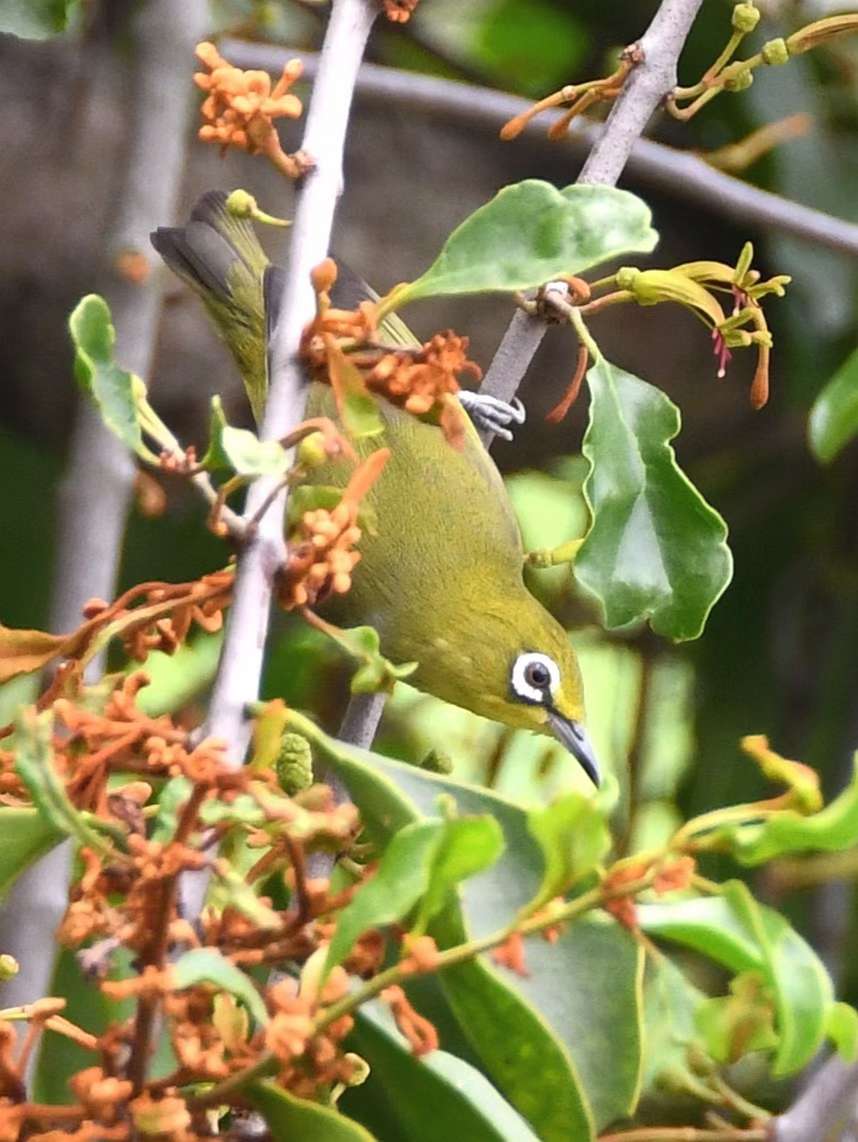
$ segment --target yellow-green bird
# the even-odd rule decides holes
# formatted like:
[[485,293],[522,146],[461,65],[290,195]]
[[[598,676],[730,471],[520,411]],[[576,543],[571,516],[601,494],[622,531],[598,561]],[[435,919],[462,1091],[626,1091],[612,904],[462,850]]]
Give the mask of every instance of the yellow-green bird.
[[[371,625],[378,631],[383,653],[395,662],[417,661],[414,684],[439,698],[511,726],[553,733],[576,758],[594,782],[599,782],[599,767],[583,726],[584,708],[580,669],[565,631],[526,588],[523,578],[524,551],[517,522],[498,471],[468,418],[463,449],[452,448],[437,425],[416,418],[379,397],[380,410],[391,458],[366,499],[379,520],[375,535],[365,530],[351,590],[337,601],[335,618],[346,625]],[[258,420],[267,386],[267,333],[277,320],[265,297],[280,298],[279,269],[270,264],[249,221],[226,210],[226,193],[215,190],[202,196],[184,227],[157,229],[151,241],[166,263],[198,293],[236,360]],[[336,306],[352,308],[372,292],[342,265],[332,299]],[[515,408],[476,401],[470,393],[462,401],[472,416],[499,428],[518,416]],[[336,414],[330,386],[313,381],[309,386],[307,416]],[[351,466],[341,461],[312,472],[314,483],[345,486]],[[398,318],[381,327],[386,338],[400,345],[417,343]],[[363,456],[378,447],[379,437],[357,442]]]

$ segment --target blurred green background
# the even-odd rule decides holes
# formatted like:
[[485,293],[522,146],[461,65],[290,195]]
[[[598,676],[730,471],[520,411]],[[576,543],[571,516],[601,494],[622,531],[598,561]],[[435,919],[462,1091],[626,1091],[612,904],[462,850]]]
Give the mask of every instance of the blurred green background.
[[[630,178],[622,183],[650,202],[662,240],[651,265],[706,259],[734,262],[744,240],[753,239],[762,271],[794,276],[787,298],[768,307],[775,336],[770,404],[755,414],[746,400],[750,361],[739,360],[719,384],[706,331],[680,310],[610,311],[592,326],[608,358],[665,389],[683,410],[684,428],[675,445],[683,468],[728,522],[736,576],[696,644],[671,646],[641,629],[607,633],[565,568],[533,573],[532,586],[569,628],[585,674],[590,725],[599,753],[621,778],[626,793],[617,833],[621,846],[659,838],[683,815],[760,795],[764,786],[737,746],[744,733],[766,733],[778,751],[816,766],[830,794],[845,782],[858,738],[858,446],[822,468],[807,447],[807,412],[815,396],[856,344],[856,266],[850,258],[785,235],[759,233],[688,201],[680,184],[667,193]],[[93,286],[121,163],[124,123],[113,96],[120,87],[123,25],[127,3],[91,4],[75,34],[42,44],[0,38],[0,177],[4,191],[0,235],[0,621],[13,627],[45,624],[51,587],[55,490],[61,475],[75,398],[64,320],[77,299]],[[424,269],[453,225],[505,184],[527,176],[573,182],[583,155],[579,146],[530,138],[508,145],[468,118],[405,110],[357,96],[347,158],[347,191],[338,216],[336,249],[381,290]],[[618,47],[638,37],[657,4],[584,0],[426,0],[406,27],[380,24],[371,44],[370,60],[533,96],[606,72]],[[762,124],[800,110],[813,114],[812,132],[758,161],[743,178],[845,218],[858,219],[858,41],[845,40],[760,75],[749,92],[720,97],[686,127],[662,118],[650,133],[674,147],[711,150],[741,138]],[[568,381],[574,361],[574,338],[559,328],[547,337],[522,391],[530,416],[515,443],[496,450],[530,547],[545,547],[584,532],[580,446],[585,415],[584,398],[559,428],[542,420]],[[458,775],[537,801],[580,779],[576,767],[558,746],[484,721],[401,686],[388,708],[377,747],[419,764],[431,750],[449,756]],[[156,404],[184,440],[202,442],[210,392],[221,390],[232,420],[246,416],[235,372],[187,291],[170,283],[152,386]],[[190,578],[223,562],[224,548],[204,530],[202,513],[183,487],[168,483],[168,511],[156,519],[134,512],[127,538],[122,581]],[[278,617],[265,686],[335,728],[348,691],[339,653],[295,621]],[[781,900],[841,980],[842,998],[858,1002],[858,912],[851,883],[836,882],[789,893]],[[326,14],[316,3],[215,1],[211,29],[316,49]],[[274,213],[288,212],[278,177],[258,163],[193,144],[183,192],[184,208],[205,188],[246,186]],[[428,304],[406,314],[419,334],[450,325],[472,337],[473,356],[486,366],[511,313],[508,301],[491,298]],[[156,687],[201,710],[218,647],[210,637],[183,651],[179,660],[150,662]],[[707,0],[681,62],[681,79],[694,82],[728,38],[730,4]],[[757,39],[787,33],[802,22],[841,10],[835,3],[769,0]],[[121,64],[107,83],[92,62],[107,42]]]

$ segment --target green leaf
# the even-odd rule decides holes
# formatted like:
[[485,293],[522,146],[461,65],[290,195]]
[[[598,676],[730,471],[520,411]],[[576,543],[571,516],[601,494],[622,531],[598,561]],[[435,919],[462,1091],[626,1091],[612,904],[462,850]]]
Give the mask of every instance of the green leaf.
[[592,526],[574,562],[576,579],[603,603],[606,625],[612,629],[648,618],[655,632],[679,641],[699,637],[709,612],[730,581],[733,566],[723,519],[708,505],[677,465],[671,442],[681,428],[679,410],[662,391],[602,359],[586,374],[591,394],[589,425],[581,449],[592,465],[584,491],[593,516]]
[[241,477],[283,476],[290,469],[290,456],[278,441],[262,441],[252,431],[233,427],[228,424],[223,413],[220,397],[214,395],[211,406],[209,446],[201,462],[209,471],[230,470]]
[[803,815],[793,810],[783,810],[761,821],[719,828],[707,840],[713,848],[728,852],[743,865],[754,866],[785,854],[813,851],[832,852],[850,849],[858,842],[858,752],[853,757],[853,775],[850,784],[828,805],[818,812],[810,815]]
[[275,1142],[343,1142],[375,1142],[374,1138],[360,1125],[329,1107],[297,1098],[271,1081],[255,1082],[244,1088],[242,1093],[255,1108],[263,1115]]
[[493,865],[501,855],[504,845],[503,833],[496,820],[488,815],[456,818],[446,822],[433,858],[428,887],[420,900],[415,927],[420,930],[445,907],[449,895],[456,885]]
[[480,871],[497,859],[503,844],[499,828],[490,817],[466,819],[414,821],[395,833],[385,849],[375,875],[359,889],[346,907],[339,914],[325,965],[325,974],[348,954],[360,935],[368,930],[402,919],[420,901],[417,925],[420,929],[443,905],[448,893],[459,881]]
[[16,879],[23,871],[56,845],[62,841],[65,834],[61,831],[36,808],[4,806],[0,809],[0,901],[5,896]]
[[774,1009],[767,990],[759,973],[752,971],[739,974],[730,981],[730,995],[704,999],[696,1012],[696,1025],[701,1034],[710,1057],[718,1063],[726,1064],[735,1062],[748,1052],[772,1050],[778,1047],[778,1037],[774,1029]]
[[95,403],[105,424],[125,445],[139,456],[150,461],[157,461],[157,457],[143,444],[137,398],[146,391],[142,380],[119,366],[114,357],[116,335],[108,305],[100,295],[89,294],[80,301],[69,317],[69,330],[75,349],[75,375],[81,387]]
[[78,0],[0,0],[0,33],[10,33],[22,38],[41,40],[65,31],[78,6]]
[[325,975],[346,957],[359,937],[369,929],[392,923],[404,917],[427,890],[432,859],[437,851],[443,823],[439,821],[415,821],[395,834],[385,850],[375,875],[359,889],[346,907],[338,914],[336,928],[329,947],[325,968]]
[[[555,945],[535,937],[527,942],[528,979],[494,968],[484,957],[444,971],[438,979],[463,1032],[495,1084],[542,1138],[590,1140],[595,1129],[631,1113],[638,1096],[641,1056],[640,1020],[642,953],[626,931],[607,918],[595,916],[569,926]],[[527,829],[527,811],[496,794],[331,741],[304,719],[294,715],[294,728],[312,739],[317,751],[346,783],[371,835],[381,841],[406,824],[433,812],[439,793],[453,798],[460,814],[491,814],[501,827],[507,845],[496,864],[462,886],[463,911],[451,902],[435,919],[429,932],[444,946],[500,929],[534,898],[545,873],[540,849]]]
[[631,193],[606,186],[573,185],[560,190],[545,181],[530,179],[504,188],[488,203],[477,210],[451,233],[433,265],[417,280],[397,288],[390,296],[397,306],[423,297],[482,292],[508,292],[536,287],[561,274],[578,274],[590,267],[627,252],[650,252],[659,237],[650,225],[651,215],[647,206]]
[[536,895],[527,907],[527,911],[536,911],[555,896],[565,894],[581,877],[594,870],[604,857],[612,844],[604,813],[596,806],[596,799],[572,791],[545,808],[533,810],[527,816],[527,828],[540,846],[545,864],[544,876]]
[[418,664],[413,662],[396,665],[383,656],[380,651],[380,637],[372,626],[362,626],[343,630],[339,628],[328,627],[327,632],[348,655],[359,662],[360,666],[351,679],[350,688],[352,693],[372,693],[382,690],[390,691],[397,680],[403,680],[414,674]]
[[[707,996],[692,985],[676,965],[666,957],[660,956],[647,958],[643,991],[644,999],[644,1055],[642,1075],[642,1090],[647,1091],[656,1086],[684,1087],[693,1084],[694,1080],[689,1060],[689,1051],[699,1052],[703,1049],[696,1023],[696,1013]],[[684,1082],[687,1075],[691,1083]]]
[[638,915],[642,927],[648,934],[679,942],[722,964],[735,973],[754,971],[759,972],[772,994],[779,1042],[773,1064],[776,1077],[794,1073],[809,1062],[824,1039],[834,1001],[830,977],[813,950],[779,913],[756,902],[742,882],[732,881],[722,885],[722,895],[668,903],[638,905]]
[[347,1045],[369,1063],[370,1075],[364,1084],[345,1093],[341,1101],[345,1111],[363,1122],[382,1137],[406,1139],[410,1142],[436,1142],[438,1138],[459,1137],[472,1142],[536,1142],[536,1136],[518,1114],[475,1067],[443,1050],[436,1050],[421,1058],[415,1057],[384,1007],[372,1003],[361,1009]]
[[329,375],[336,399],[337,407],[347,432],[357,438],[379,435],[384,429],[378,403],[368,388],[362,374],[331,337],[326,343]]
[[848,1062],[854,1062],[858,1056],[858,1012],[851,1005],[841,1002],[836,1002],[830,1007],[826,1029],[826,1034],[831,1039],[840,1055]]
[[858,432],[858,350],[854,350],[818,395],[811,409],[809,420],[809,440],[811,448],[819,460],[825,463],[830,463]]
[[31,709],[24,709],[17,722],[14,743],[16,771],[26,786],[36,807],[47,825],[57,832],[70,836],[99,853],[104,853],[108,848],[107,842],[88,823],[85,817],[74,806],[67,796],[64,785],[54,767],[54,755],[52,738],[53,714],[50,709],[38,714]]
[[210,983],[231,994],[244,1003],[255,1020],[261,1025],[267,1025],[269,1018],[265,1005],[251,979],[216,949],[206,947],[192,949],[179,957],[172,966],[176,987],[180,989],[188,988],[200,983]]

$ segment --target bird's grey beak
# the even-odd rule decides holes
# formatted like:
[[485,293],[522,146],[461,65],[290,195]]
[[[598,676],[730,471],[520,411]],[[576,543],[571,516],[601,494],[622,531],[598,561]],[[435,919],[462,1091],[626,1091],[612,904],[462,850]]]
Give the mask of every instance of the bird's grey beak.
[[565,747],[575,757],[597,788],[601,782],[601,775],[599,766],[594,750],[584,729],[581,724],[567,719],[554,710],[548,710],[548,717],[549,723],[553,733]]

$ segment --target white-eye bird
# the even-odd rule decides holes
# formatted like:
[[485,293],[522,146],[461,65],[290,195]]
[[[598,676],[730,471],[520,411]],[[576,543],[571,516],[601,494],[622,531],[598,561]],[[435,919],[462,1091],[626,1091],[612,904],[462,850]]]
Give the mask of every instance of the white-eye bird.
[[[337,599],[331,616],[344,625],[372,625],[379,633],[383,653],[395,662],[417,661],[413,681],[420,689],[506,725],[553,733],[576,758],[593,781],[599,782],[599,767],[583,726],[584,708],[581,674],[566,632],[528,590],[523,579],[524,553],[519,528],[501,477],[467,416],[463,448],[452,448],[438,425],[415,417],[379,397],[384,436],[356,441],[357,452],[364,456],[383,443],[393,452],[378,480],[365,498],[377,517],[375,533],[365,530],[358,547],[361,554],[349,592]],[[267,386],[267,336],[278,315],[265,298],[280,299],[279,270],[268,262],[250,222],[228,211],[225,192],[213,191],[201,196],[185,226],[157,229],[151,241],[166,263],[199,294],[236,361],[258,420]],[[341,264],[331,300],[338,308],[354,308],[372,292]],[[307,416],[337,415],[331,387],[315,380],[309,386]],[[339,460],[312,471],[311,482],[344,487],[352,467]],[[498,425],[518,416],[468,395],[462,406]],[[393,343],[417,344],[399,318],[383,323],[380,333]]]

